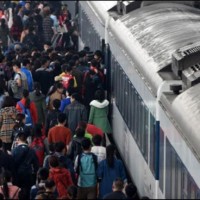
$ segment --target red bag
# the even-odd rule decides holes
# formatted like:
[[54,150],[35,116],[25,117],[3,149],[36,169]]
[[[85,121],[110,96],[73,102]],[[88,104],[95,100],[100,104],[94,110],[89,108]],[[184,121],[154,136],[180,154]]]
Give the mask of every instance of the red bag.
[[31,148],[35,151],[37,157],[39,162],[39,165],[40,167],[43,166],[44,156],[45,148],[44,144],[43,139],[42,137],[38,138],[34,138],[34,139],[31,144],[30,147]]
[[86,128],[86,132],[90,133],[92,136],[96,135],[96,134],[101,136],[102,138],[104,134],[102,130],[96,126],[92,124],[90,124],[88,123]]

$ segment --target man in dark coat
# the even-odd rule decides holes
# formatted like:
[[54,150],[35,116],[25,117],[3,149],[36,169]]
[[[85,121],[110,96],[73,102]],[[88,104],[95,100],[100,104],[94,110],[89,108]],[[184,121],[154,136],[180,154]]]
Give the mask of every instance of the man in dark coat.
[[64,113],[66,114],[68,123],[68,126],[71,130],[74,136],[74,134],[79,122],[82,121],[88,122],[87,121],[87,111],[85,106],[79,102],[79,95],[77,93],[73,93],[71,97],[71,104],[66,107]]

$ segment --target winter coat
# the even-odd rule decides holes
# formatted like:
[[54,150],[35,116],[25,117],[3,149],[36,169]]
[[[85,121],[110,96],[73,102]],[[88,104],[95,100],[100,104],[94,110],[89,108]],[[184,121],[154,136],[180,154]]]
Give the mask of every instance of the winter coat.
[[46,108],[45,96],[42,94],[39,96],[37,96],[34,90],[31,94],[30,92],[30,100],[34,102],[37,110],[38,116],[38,123],[43,124],[45,124]]
[[68,122],[68,126],[71,130],[73,134],[74,134],[79,122],[82,121],[87,121],[87,112],[86,107],[77,101],[72,102],[70,105],[69,104],[66,108],[64,112],[65,113],[66,113],[67,118]]
[[15,121],[17,113],[17,111],[15,107],[14,106],[12,107],[6,107],[1,109],[0,112],[0,140],[1,138],[4,143],[10,143],[12,142],[11,138],[14,125],[15,125]]
[[109,103],[108,100],[104,100],[103,102],[100,102],[96,100],[94,100],[90,102],[90,106],[91,106],[90,110],[89,119],[88,123],[89,123],[93,124],[99,128],[101,128],[104,133],[111,133],[112,131],[110,124],[107,117],[108,113],[108,107]]
[[72,179],[70,173],[67,169],[63,168],[51,168],[50,171],[49,178],[53,180],[54,180],[59,196],[59,198],[64,197],[68,196],[67,195],[67,188],[72,185],[73,185]]

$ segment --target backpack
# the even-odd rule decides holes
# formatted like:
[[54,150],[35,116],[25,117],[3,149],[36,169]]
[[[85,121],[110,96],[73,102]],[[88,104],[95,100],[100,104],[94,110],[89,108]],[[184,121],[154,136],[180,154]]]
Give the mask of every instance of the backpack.
[[75,77],[74,77],[70,74],[66,74],[62,76],[62,83],[64,88],[67,89],[70,87],[70,81],[74,80],[73,81],[73,87],[76,88],[77,87],[77,83]]
[[34,138],[33,142],[31,143],[30,148],[32,148],[35,152],[39,162],[39,165],[42,166],[43,164],[44,156],[45,148],[43,140],[43,138]]
[[73,138],[72,143],[74,144],[72,144],[74,147],[73,155],[75,155],[73,157],[73,161],[75,161],[75,158],[82,153],[82,150],[81,141],[76,138]]
[[31,126],[32,127],[33,126],[33,122],[32,117],[30,111],[30,109],[29,108],[25,108],[25,106],[20,102],[22,101],[18,101],[17,103],[20,107],[22,110],[22,112],[25,116],[25,121],[26,119],[25,124],[27,126]]
[[79,181],[78,181],[81,185],[78,186],[82,187],[90,187],[96,185],[97,179],[97,173],[96,175],[98,165],[97,158],[97,156],[95,154],[91,153],[83,153],[78,156],[78,160],[77,165],[76,172],[79,176]]

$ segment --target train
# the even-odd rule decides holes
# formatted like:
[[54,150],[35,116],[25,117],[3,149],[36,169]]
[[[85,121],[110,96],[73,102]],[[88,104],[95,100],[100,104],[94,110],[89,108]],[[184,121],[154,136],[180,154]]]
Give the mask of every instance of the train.
[[200,99],[200,10],[196,7],[194,1],[107,1],[67,1],[69,9],[73,11],[78,23],[79,33],[79,50],[88,45],[93,50],[100,49],[104,54],[104,60],[106,68],[108,98],[111,103],[111,121],[113,129],[113,137],[130,176],[136,185],[140,196],[147,196],[152,199],[200,199],[200,193]]

